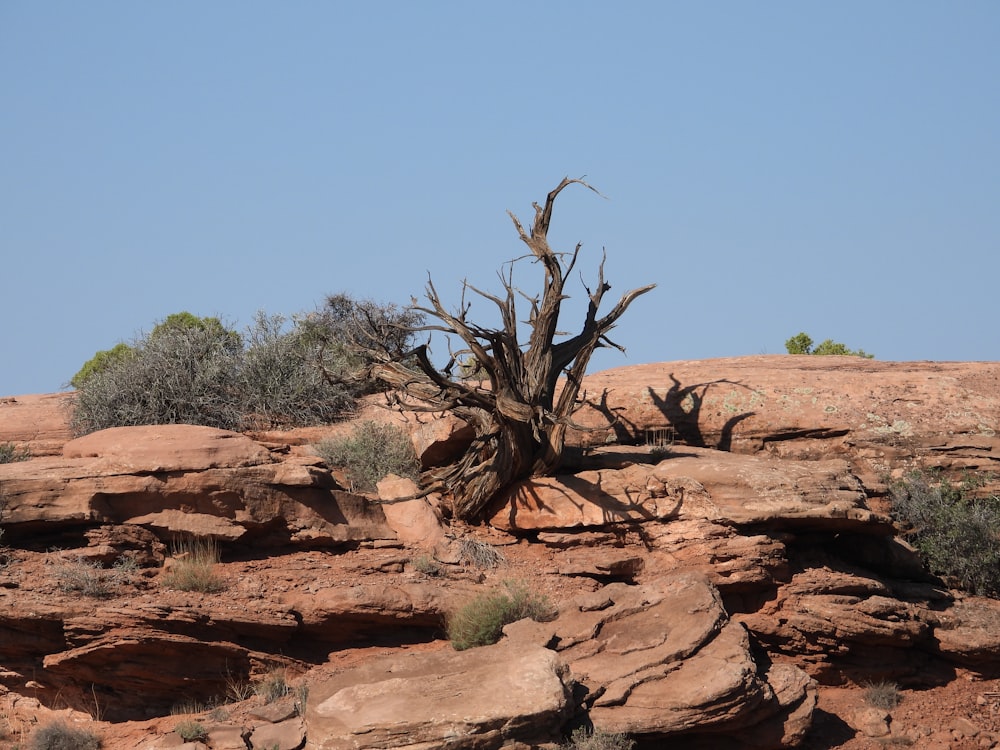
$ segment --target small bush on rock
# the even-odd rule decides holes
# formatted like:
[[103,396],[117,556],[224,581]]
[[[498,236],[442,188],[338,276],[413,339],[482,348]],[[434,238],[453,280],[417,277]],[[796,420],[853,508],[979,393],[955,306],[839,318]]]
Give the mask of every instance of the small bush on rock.
[[860,349],[856,350],[850,350],[844,344],[827,339],[814,347],[812,339],[803,331],[784,342],[788,354],[836,355],[855,356],[872,360],[875,356],[867,353]]
[[73,407],[72,423],[76,434],[117,426],[184,423],[204,425],[225,429],[237,429],[242,421],[236,395],[238,388],[238,368],[241,351],[240,337],[213,318],[198,319],[187,313],[180,313],[159,324],[153,332],[135,342],[130,355],[110,358],[80,381]]
[[624,734],[606,732],[599,729],[589,729],[582,727],[573,731],[569,742],[562,746],[562,750],[632,750],[637,743]]
[[207,739],[208,734],[204,726],[198,721],[189,719],[182,721],[176,725],[175,732],[186,742],[190,742]]
[[225,581],[215,572],[215,566],[221,559],[220,551],[217,543],[212,539],[182,540],[173,545],[171,567],[163,576],[163,584],[169,588],[184,591],[196,591],[204,593],[215,593],[226,589]]
[[269,703],[291,694],[292,690],[286,679],[285,671],[282,669],[276,669],[266,675],[254,685],[254,691],[256,695],[263,699],[265,703]]
[[946,480],[934,483],[924,474],[916,473],[891,487],[892,514],[903,527],[904,534],[921,553],[930,571],[951,581],[957,586],[975,594],[994,596],[1000,593],[1000,497],[974,498],[971,494],[976,482],[955,486]]
[[79,558],[75,560],[60,563],[56,569],[55,574],[60,589],[67,593],[76,593],[95,598],[107,598],[113,595],[116,582],[112,574],[106,570],[98,563]]
[[447,634],[455,650],[465,650],[469,648],[493,644],[500,640],[504,626],[527,617],[537,621],[547,621],[555,617],[554,609],[546,597],[533,593],[524,584],[507,581],[500,588],[477,597],[453,613],[447,620]]
[[441,565],[434,557],[425,554],[417,557],[411,560],[411,564],[414,570],[423,575],[430,577],[435,577],[443,574],[443,569]]
[[98,750],[101,746],[101,740],[99,736],[83,728],[71,727],[61,721],[56,721],[37,729],[32,736],[29,746],[29,750]]
[[27,460],[31,458],[30,451],[26,448],[20,448],[12,442],[0,443],[0,464],[19,462]]
[[896,683],[885,681],[878,681],[880,682],[869,683],[865,686],[864,699],[867,704],[874,707],[886,710],[891,710],[897,707],[902,701],[902,696]]
[[466,537],[460,541],[459,550],[460,560],[464,563],[483,570],[496,568],[505,562],[504,556],[493,546],[485,542]]
[[314,446],[317,452],[329,466],[343,468],[354,491],[373,492],[379,480],[390,474],[406,477],[416,477],[419,471],[419,464],[411,441],[405,430],[394,425],[368,421],[359,425],[351,435],[325,440]]

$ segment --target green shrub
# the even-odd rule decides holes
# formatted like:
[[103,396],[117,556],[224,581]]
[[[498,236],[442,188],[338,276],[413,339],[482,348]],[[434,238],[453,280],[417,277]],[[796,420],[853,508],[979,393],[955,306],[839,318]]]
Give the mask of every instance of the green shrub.
[[6,443],[0,443],[0,464],[11,463],[28,460],[31,456],[30,451],[26,448],[20,448],[10,441]]
[[193,719],[190,719],[179,722],[175,727],[175,732],[186,742],[190,742],[207,739],[208,734],[204,726],[199,722]]
[[971,593],[991,596],[1000,593],[1000,497],[974,498],[971,493],[976,483],[968,481],[958,487],[945,480],[934,483],[924,474],[915,473],[890,488],[893,515],[903,528],[904,535],[921,553],[929,570]]
[[101,746],[101,740],[97,735],[83,728],[71,727],[61,721],[56,721],[37,729],[32,736],[29,746],[30,750],[98,750]]
[[539,621],[546,621],[553,618],[555,613],[547,598],[531,592],[524,584],[507,581],[499,588],[476,597],[447,618],[447,633],[454,649],[459,650],[496,643],[501,638],[503,626],[527,617]]
[[115,426],[184,423],[238,430],[310,425],[331,422],[350,410],[358,394],[376,389],[372,381],[362,376],[369,359],[358,342],[380,341],[382,349],[403,354],[412,336],[411,326],[421,318],[415,313],[368,301],[359,302],[339,294],[315,312],[288,320],[259,313],[245,336],[225,327],[216,317],[200,318],[186,312],[171,315],[136,340],[95,355],[70,381],[77,389],[71,420],[77,435]]
[[108,361],[101,369],[92,373],[80,383],[73,406],[72,423],[76,434],[83,434],[108,427],[153,424],[189,423],[236,430],[242,422],[237,398],[237,375],[241,352],[236,347],[231,331],[209,324],[203,326],[162,323],[150,334],[134,343],[132,355]]
[[573,731],[569,742],[562,746],[563,750],[632,750],[636,743],[625,734],[609,733],[596,728],[592,730],[582,727]]
[[898,685],[894,682],[881,681],[873,683],[865,684],[864,699],[867,704],[874,707],[886,710],[891,710],[897,707],[902,701],[902,697]]
[[844,344],[828,339],[813,347],[813,341],[804,331],[786,340],[785,345],[788,354],[838,355],[844,355],[855,356],[873,360],[874,355],[867,353],[860,349],[856,350],[850,350]]
[[120,342],[111,349],[98,351],[91,359],[86,362],[70,381],[70,385],[77,390],[81,389],[89,378],[108,369],[115,364],[127,359],[135,354],[135,350],[131,346]]
[[215,567],[222,557],[217,543],[210,539],[197,539],[177,541],[172,547],[172,562],[169,570],[163,575],[162,582],[166,587],[182,591],[196,591],[204,593],[215,593],[226,589],[226,582],[215,572]]
[[343,468],[354,491],[373,492],[378,481],[390,474],[406,477],[416,477],[419,472],[419,464],[411,441],[406,431],[394,425],[367,421],[359,425],[351,435],[324,440],[315,446],[317,452],[329,466]]

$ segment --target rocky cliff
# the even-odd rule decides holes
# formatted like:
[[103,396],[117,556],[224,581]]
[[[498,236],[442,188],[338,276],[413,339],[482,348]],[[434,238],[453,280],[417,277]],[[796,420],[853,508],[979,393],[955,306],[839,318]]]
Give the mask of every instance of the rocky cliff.
[[[579,724],[627,734],[641,746],[728,748],[852,747],[873,738],[928,747],[992,747],[1000,737],[995,701],[1000,673],[1000,606],[993,600],[964,596],[925,572],[917,555],[895,536],[886,484],[916,467],[991,477],[1000,463],[1000,365],[993,363],[884,363],[854,358],[774,356],[644,365],[594,374],[586,382],[587,399],[564,474],[521,483],[493,507],[487,523],[473,528],[443,520],[431,500],[407,500],[406,482],[383,482],[377,499],[352,494],[309,448],[310,441],[348,425],[249,436],[193,426],[117,428],[73,440],[66,425],[66,395],[0,399],[0,439],[30,448],[32,460],[0,465],[4,536],[0,580],[0,748],[56,717],[98,728],[106,748],[179,747],[178,723],[197,721],[202,748],[553,748]],[[499,644],[456,653],[444,639],[443,620],[462,603],[504,581],[520,581],[553,603],[556,617],[508,625]],[[835,697],[883,680],[907,690],[906,709],[938,691],[974,684],[977,701],[961,725],[838,703]],[[169,576],[186,553],[177,542],[210,539],[221,548],[217,591],[179,591]],[[443,419],[421,424],[403,422],[430,463],[463,438],[461,428]],[[281,690],[262,691],[280,675]]]

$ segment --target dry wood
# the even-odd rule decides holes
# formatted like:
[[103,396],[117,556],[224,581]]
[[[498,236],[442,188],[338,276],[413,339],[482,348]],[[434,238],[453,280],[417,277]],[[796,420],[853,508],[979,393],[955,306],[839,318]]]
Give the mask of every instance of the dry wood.
[[[581,383],[593,352],[599,347],[619,347],[606,336],[634,300],[655,287],[655,283],[626,292],[607,314],[599,317],[598,312],[605,293],[611,288],[604,278],[604,257],[599,265],[597,285],[586,289],[590,301],[580,332],[556,342],[566,277],[574,269],[581,247],[579,243],[569,255],[552,251],[547,236],[555,201],[564,188],[576,183],[595,190],[581,179],[566,178],[546,196],[544,207],[534,203],[535,217],[528,231],[513,213],[508,212],[519,236],[545,271],[541,298],[527,296],[514,287],[512,270],[500,279],[506,292],[498,297],[464,282],[459,309],[449,313],[430,279],[426,285],[426,304],[414,303],[414,308],[435,322],[412,329],[416,331],[441,332],[460,339],[465,348],[451,354],[451,361],[440,370],[432,364],[425,344],[399,358],[376,357],[368,373],[392,385],[398,405],[409,410],[450,412],[469,423],[477,436],[465,454],[452,464],[426,471],[421,479],[424,492],[440,492],[450,500],[454,516],[472,521],[481,516],[495,499],[514,482],[525,477],[550,474],[558,468],[572,414],[578,408]],[[468,291],[494,304],[500,312],[501,327],[484,328],[467,318],[471,304],[465,299]],[[518,336],[517,297],[530,303],[528,343],[522,346]],[[482,381],[464,380],[451,374],[456,363],[462,357],[472,357]]]

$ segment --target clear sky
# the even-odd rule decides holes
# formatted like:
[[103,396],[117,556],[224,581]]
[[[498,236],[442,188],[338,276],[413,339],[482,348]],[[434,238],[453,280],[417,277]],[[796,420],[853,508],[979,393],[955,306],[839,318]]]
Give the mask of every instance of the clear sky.
[[[403,303],[422,293],[429,273],[444,299],[457,304],[461,279],[498,291],[497,269],[524,251],[505,211],[531,220],[532,206],[565,176],[584,176],[608,198],[570,188],[557,205],[550,238],[560,250],[584,243],[577,269],[592,284],[605,247],[608,307],[628,288],[657,282],[620,321],[612,337],[628,351],[598,353],[592,370],[637,363],[783,352],[785,339],[800,331],[864,349],[885,360],[996,360],[1000,230],[1000,7],[996,0],[793,2],[521,2],[337,2],[0,0],[0,396],[57,391],[97,351],[131,339],[175,311],[217,316],[242,329],[258,310],[288,315],[314,308],[329,292]],[[523,264],[517,279],[526,292],[536,291],[537,269]],[[493,307],[483,300],[473,307],[488,321]],[[578,305],[585,292],[575,279],[570,288]],[[571,304],[564,328],[578,327]]]

